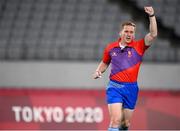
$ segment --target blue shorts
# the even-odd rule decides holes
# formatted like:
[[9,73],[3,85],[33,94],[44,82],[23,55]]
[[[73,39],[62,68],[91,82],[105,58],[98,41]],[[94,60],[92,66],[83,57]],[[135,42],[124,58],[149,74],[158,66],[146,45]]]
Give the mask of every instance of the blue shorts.
[[136,104],[137,99],[139,90],[137,83],[137,82],[130,83],[126,83],[122,82],[122,83],[115,81],[110,80],[110,81],[107,87],[106,92],[107,98],[107,102],[108,104],[117,103],[122,103],[123,108],[134,109]]

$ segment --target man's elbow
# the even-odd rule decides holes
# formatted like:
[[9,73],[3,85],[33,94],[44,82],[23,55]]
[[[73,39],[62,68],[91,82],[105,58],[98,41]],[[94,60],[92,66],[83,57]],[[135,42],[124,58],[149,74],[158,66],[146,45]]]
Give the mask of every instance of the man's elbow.
[[154,32],[154,37],[157,37],[158,36],[158,32],[156,32],[155,34]]
[[156,32],[152,33],[151,36],[152,38],[156,38],[158,35],[158,33]]

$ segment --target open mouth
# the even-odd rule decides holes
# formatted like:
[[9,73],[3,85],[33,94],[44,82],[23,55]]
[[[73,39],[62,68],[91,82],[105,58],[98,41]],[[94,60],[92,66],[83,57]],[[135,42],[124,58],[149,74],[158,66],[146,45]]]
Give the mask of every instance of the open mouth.
[[131,37],[126,37],[126,38],[128,41],[131,40]]

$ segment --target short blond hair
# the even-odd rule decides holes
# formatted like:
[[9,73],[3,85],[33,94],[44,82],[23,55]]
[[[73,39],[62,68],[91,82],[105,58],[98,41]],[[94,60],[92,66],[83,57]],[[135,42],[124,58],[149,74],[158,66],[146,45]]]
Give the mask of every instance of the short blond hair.
[[126,26],[132,26],[136,28],[136,26],[133,22],[129,21],[125,21],[127,22],[123,22],[121,25],[121,29],[125,28],[123,27]]

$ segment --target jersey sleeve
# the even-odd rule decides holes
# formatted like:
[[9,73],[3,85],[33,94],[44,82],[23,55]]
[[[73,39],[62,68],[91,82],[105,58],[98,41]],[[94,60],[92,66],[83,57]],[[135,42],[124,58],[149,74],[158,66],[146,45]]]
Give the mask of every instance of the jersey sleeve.
[[109,52],[108,46],[104,49],[102,61],[107,64],[109,64],[111,60],[111,58]]
[[150,47],[145,45],[145,40],[143,39],[139,39],[141,40],[136,41],[135,47],[137,51],[140,55],[143,55],[145,51]]

